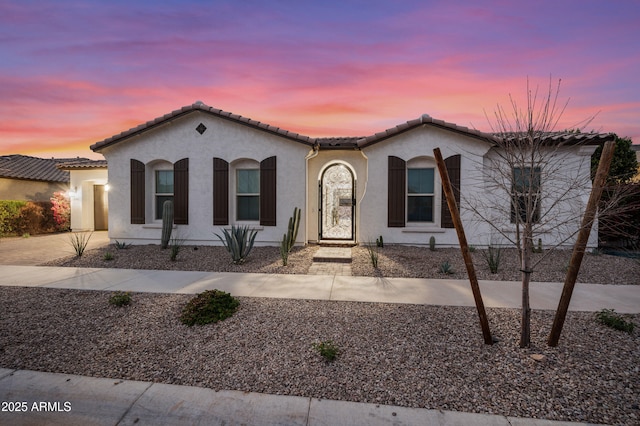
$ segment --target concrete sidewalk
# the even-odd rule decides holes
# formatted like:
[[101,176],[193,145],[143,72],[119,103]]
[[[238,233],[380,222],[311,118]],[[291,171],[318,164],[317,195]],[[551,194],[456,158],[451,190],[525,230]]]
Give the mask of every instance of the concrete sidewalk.
[[[224,290],[235,296],[391,303],[400,303],[463,306],[475,306],[468,280],[360,277],[325,275],[257,274],[206,272],[53,267],[0,265],[0,285],[9,286],[41,287],[97,290],[193,294],[212,289]],[[569,310],[578,311],[597,311],[607,308],[622,313],[640,313],[640,286],[620,285],[576,284]],[[485,307],[518,308],[521,303],[521,287],[519,282],[493,281],[479,281]],[[530,288],[531,308],[543,310],[556,310],[562,290],[562,283],[546,283],[532,282]]]
[[[480,414],[409,408],[292,396],[271,395],[233,391],[218,391],[202,388],[0,368],[0,399],[7,408],[26,410],[22,412],[0,411],[0,424],[103,425],[174,425],[189,424],[226,425],[230,424],[269,425],[543,425],[581,424]],[[469,306],[474,306],[468,281],[420,279],[293,275],[252,274],[24,266],[0,266],[0,285],[114,291],[124,291],[190,294],[216,288],[238,296]],[[570,310],[596,311],[609,307],[619,312],[640,313],[640,286],[622,286],[578,284],[574,292]],[[481,289],[486,307],[520,307],[520,284],[514,282],[480,281]],[[556,309],[562,285],[558,283],[531,283],[531,300],[533,309]]]

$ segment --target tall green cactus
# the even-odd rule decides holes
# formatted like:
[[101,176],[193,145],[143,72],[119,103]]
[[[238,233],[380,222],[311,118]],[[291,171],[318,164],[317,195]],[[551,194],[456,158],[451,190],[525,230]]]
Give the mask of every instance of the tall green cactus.
[[281,245],[280,250],[283,263],[283,266],[286,266],[288,262],[288,256],[295,244],[297,237],[299,226],[301,214],[301,210],[295,206],[294,210],[293,215],[289,220],[287,233],[283,235],[283,239]]
[[174,214],[173,201],[168,200],[163,203],[162,222],[161,249],[166,249],[169,243],[172,231],[174,220]]

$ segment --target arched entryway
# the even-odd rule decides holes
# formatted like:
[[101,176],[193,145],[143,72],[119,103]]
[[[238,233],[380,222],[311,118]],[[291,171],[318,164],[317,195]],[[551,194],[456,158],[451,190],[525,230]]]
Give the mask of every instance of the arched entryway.
[[326,167],[322,173],[319,185],[319,203],[320,207],[319,228],[319,240],[353,240],[355,229],[355,180],[353,171],[344,163],[334,163]]

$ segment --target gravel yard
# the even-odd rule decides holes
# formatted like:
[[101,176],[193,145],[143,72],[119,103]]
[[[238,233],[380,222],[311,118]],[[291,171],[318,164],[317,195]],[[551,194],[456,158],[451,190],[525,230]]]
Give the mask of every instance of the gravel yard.
[[[238,313],[221,323],[188,328],[177,320],[190,295],[133,294],[133,304],[122,309],[108,304],[109,292],[30,288],[0,287],[0,367],[39,370],[121,379],[130,379],[227,389],[450,410],[599,423],[633,425],[640,423],[639,399],[640,391],[640,332],[630,334],[606,328],[595,321],[593,313],[569,313],[559,348],[548,348],[545,343],[553,317],[550,311],[533,311],[531,349],[518,349],[519,311],[512,309],[488,309],[492,333],[501,340],[491,347],[483,344],[474,308],[344,302],[242,298]],[[328,364],[312,347],[313,343],[332,339],[340,351],[337,360]],[[533,360],[533,354],[545,355],[542,361]],[[629,317],[640,325],[640,315]]]
[[[519,309],[487,309],[492,334],[501,341],[491,346],[484,346],[475,308],[252,298],[241,298],[238,313],[221,323],[189,328],[178,321],[182,307],[193,296],[135,293],[131,307],[118,308],[108,304],[109,292],[30,288],[0,287],[0,366],[122,379],[130,379],[236,390],[514,416],[625,425],[640,425],[640,329],[628,334],[597,324],[594,313],[569,312],[558,349],[545,345],[553,318],[553,311],[534,311],[532,317],[532,348],[519,349]],[[112,246],[87,251],[81,259],[66,257],[48,265],[69,266],[280,273],[307,273],[317,247],[294,248],[287,267],[282,267],[277,247],[255,247],[245,265],[231,265],[224,247],[183,247],[176,262],[169,261],[169,252],[152,244],[119,250]],[[353,248],[353,275],[370,275],[443,278],[465,278],[464,266],[458,250],[389,246],[380,250],[379,270],[372,269],[366,248]],[[603,255],[585,255],[579,282],[637,285],[640,267],[635,260]],[[517,258],[513,250],[504,251],[501,273],[490,274],[479,250],[473,253],[479,279],[519,280]],[[543,259],[534,273],[534,281],[563,281],[570,252],[557,252]],[[341,350],[336,361],[328,364],[313,348],[311,344],[331,339]],[[445,276],[438,270],[446,259],[456,272]],[[640,327],[640,314],[627,317]],[[113,255],[113,260],[104,260],[107,251]],[[531,355],[543,355],[543,360],[534,360]]]
[[[288,266],[282,266],[278,247],[254,247],[244,265],[231,265],[229,255],[222,246],[184,246],[175,262],[169,260],[169,250],[161,250],[158,245],[137,245],[121,251],[112,246],[87,251],[80,259],[70,256],[46,264],[60,266],[207,271],[306,274],[318,246],[295,247],[290,256]],[[465,279],[467,275],[459,249],[439,249],[432,251],[424,247],[388,245],[379,250],[379,270],[373,269],[366,247],[356,247],[352,249],[352,275],[370,276]],[[603,284],[640,285],[640,264],[638,260],[615,256],[585,254],[577,282]],[[548,254],[533,254],[534,260],[542,259],[535,268],[532,281],[553,282],[563,282],[571,254],[570,250],[559,250]],[[517,252],[513,249],[504,249],[498,274],[491,274],[482,255],[482,250],[477,250],[472,254],[478,278],[489,280],[520,280]],[[440,272],[440,265],[446,260],[452,265],[454,273],[446,275]],[[112,254],[113,260],[104,260],[107,252]]]

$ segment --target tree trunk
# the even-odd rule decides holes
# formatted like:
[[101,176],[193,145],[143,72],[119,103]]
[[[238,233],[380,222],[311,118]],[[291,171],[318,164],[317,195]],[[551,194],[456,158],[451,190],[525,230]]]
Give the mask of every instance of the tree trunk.
[[530,347],[530,320],[531,314],[529,292],[529,287],[532,270],[531,267],[531,257],[533,240],[532,233],[532,227],[530,223],[526,223],[524,231],[523,240],[521,262],[522,284],[522,302],[521,325],[520,348]]

